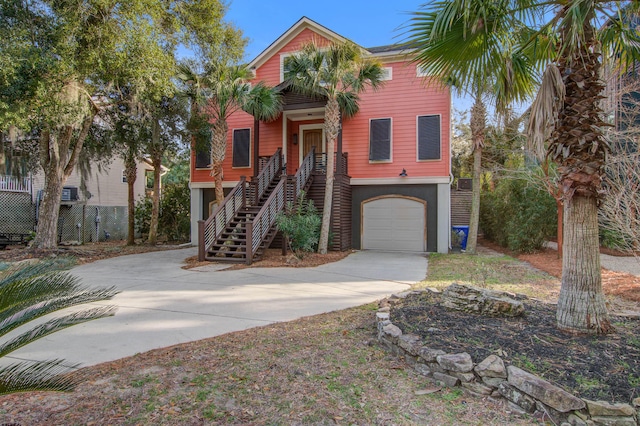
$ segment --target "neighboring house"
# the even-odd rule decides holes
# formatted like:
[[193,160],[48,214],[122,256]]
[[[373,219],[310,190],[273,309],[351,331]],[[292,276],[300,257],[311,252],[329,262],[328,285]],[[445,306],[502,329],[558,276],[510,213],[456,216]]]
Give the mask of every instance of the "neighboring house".
[[[74,171],[64,185],[61,203],[58,228],[59,241],[79,241],[84,242],[104,240],[108,237],[114,239],[125,239],[127,235],[127,199],[128,195],[123,160],[115,157],[109,165],[100,170],[95,165],[84,179],[79,171]],[[21,241],[25,235],[35,230],[39,200],[44,186],[44,173],[29,174],[21,173],[22,177],[16,177],[15,163],[19,161],[18,157],[12,157],[0,152],[0,244],[10,238],[15,242]],[[153,168],[147,161],[140,161],[138,165],[138,173],[134,188],[136,200],[148,193],[151,186],[148,180]]]
[[[343,120],[341,140],[337,142],[336,179],[332,217],[332,241],[330,248],[334,250],[365,249],[447,253],[450,245],[450,126],[451,97],[448,88],[427,85],[423,74],[400,47],[393,45],[364,49],[364,53],[381,61],[386,71],[386,82],[379,91],[367,90],[360,97],[360,111],[352,118]],[[231,192],[227,199],[240,203],[262,205],[254,200],[261,196],[265,169],[277,169],[273,178],[276,183],[281,169],[289,176],[298,175],[308,166],[302,162],[315,146],[315,167],[293,191],[306,187],[309,195],[322,210],[326,140],[323,133],[324,100],[314,99],[292,92],[283,82],[285,58],[297,52],[303,44],[314,40],[345,42],[345,38],[304,16],[248,65],[255,74],[255,80],[282,87],[285,103],[283,113],[275,122],[258,124],[248,113],[238,112],[230,117],[226,159],[223,167],[225,189]],[[215,209],[209,152],[192,152],[191,187],[192,241],[207,240],[201,247],[201,255],[218,260],[233,256],[228,248],[246,237],[239,237],[241,226],[230,215],[239,209],[227,206]],[[245,190],[254,199],[242,199],[237,186],[243,176],[252,177]],[[199,236],[197,223],[217,211],[219,217],[209,223]],[[225,224],[234,229],[221,236]],[[271,242],[273,232],[262,231]],[[227,252],[217,253],[214,247],[222,247]],[[262,218],[261,214],[248,212],[249,216]],[[257,224],[254,220],[252,232],[254,240]],[[262,249],[254,245],[249,252]],[[288,200],[292,190],[286,190]],[[273,163],[265,165],[268,157]]]

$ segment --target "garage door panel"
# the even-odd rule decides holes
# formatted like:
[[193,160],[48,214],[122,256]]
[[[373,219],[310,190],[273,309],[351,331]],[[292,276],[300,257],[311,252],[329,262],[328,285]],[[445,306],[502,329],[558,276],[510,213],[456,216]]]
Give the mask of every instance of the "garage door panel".
[[387,197],[363,203],[363,228],[362,245],[363,249],[391,250],[402,251],[425,251],[426,245],[425,237],[426,221],[426,205],[420,201],[399,197]]

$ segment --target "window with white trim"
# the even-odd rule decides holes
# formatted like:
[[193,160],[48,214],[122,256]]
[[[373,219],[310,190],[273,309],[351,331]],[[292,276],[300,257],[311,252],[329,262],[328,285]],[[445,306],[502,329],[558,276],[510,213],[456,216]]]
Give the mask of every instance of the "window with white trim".
[[417,117],[417,157],[418,161],[435,160],[439,160],[441,157],[441,136],[440,115],[426,115]]
[[382,70],[382,76],[381,80],[384,81],[391,81],[393,77],[393,68],[391,67],[383,67]]
[[416,68],[416,76],[419,77],[427,77],[428,75],[427,69],[426,67],[421,65],[417,65]]
[[391,161],[391,118],[383,118],[379,119],[370,119],[370,136],[369,159],[372,162],[387,162]]
[[244,129],[233,129],[232,166],[235,168],[243,168],[250,167],[250,131],[249,127]]
[[280,82],[283,82],[286,69],[285,70],[286,60],[287,58],[293,55],[292,53],[281,53],[280,56]]

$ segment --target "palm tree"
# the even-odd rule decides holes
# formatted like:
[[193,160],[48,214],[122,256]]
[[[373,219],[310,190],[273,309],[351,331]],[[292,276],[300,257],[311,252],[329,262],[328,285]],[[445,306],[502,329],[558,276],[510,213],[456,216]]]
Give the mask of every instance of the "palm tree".
[[429,81],[453,86],[458,92],[467,94],[473,97],[470,126],[473,146],[473,175],[471,216],[466,252],[474,255],[476,251],[480,204],[480,184],[482,152],[486,137],[486,105],[483,97],[488,97],[494,102],[498,112],[506,112],[513,101],[521,101],[533,93],[535,85],[535,74],[530,61],[524,54],[516,49],[518,39],[527,35],[526,28],[514,20],[508,20],[503,11],[494,3],[478,1],[472,2],[447,1],[434,3],[426,9],[414,13],[408,28],[407,45],[413,48],[415,60],[427,73]]
[[327,98],[327,103],[325,108],[324,125],[327,142],[327,170],[324,203],[320,239],[317,251],[323,254],[327,252],[334,180],[334,157],[335,145],[341,126],[341,117],[350,118],[359,111],[358,95],[369,86],[375,90],[383,84],[383,70],[380,63],[372,59],[363,58],[363,50],[351,42],[341,43],[331,43],[325,46],[312,42],[303,46],[299,53],[288,57],[286,64],[285,80],[298,92],[312,96]]
[[[600,268],[597,215],[599,198],[603,195],[601,184],[608,148],[602,132],[604,123],[599,102],[605,92],[600,73],[603,52],[620,64],[627,65],[640,59],[640,38],[629,26],[625,16],[637,15],[640,6],[637,2],[611,3],[589,0],[556,0],[549,2],[527,0],[490,2],[483,0],[439,2],[435,7],[434,30],[456,28],[463,36],[452,56],[488,55],[493,51],[498,53],[508,51],[509,43],[482,43],[500,34],[519,33],[521,28],[530,36],[509,39],[515,43],[514,52],[537,60],[544,72],[540,89],[531,109],[530,138],[542,144],[549,134],[546,154],[558,164],[559,181],[564,203],[564,228],[562,285],[557,312],[557,324],[560,329],[578,333],[606,333],[612,330],[603,295]],[[490,69],[503,67],[499,61],[488,61],[484,64]],[[509,93],[496,94],[496,100],[504,99]],[[471,68],[462,64],[463,77]]]
[[[77,279],[66,273],[55,271],[59,266],[49,261],[19,269],[10,269],[0,273],[0,336],[4,336],[13,330],[41,317],[66,308],[86,303],[111,299],[118,292],[113,288],[104,288],[90,289],[80,286]],[[71,369],[78,366],[66,366],[63,359],[37,362],[24,362],[14,363],[0,368],[0,395],[17,392],[42,390],[57,391],[69,391],[81,380],[81,376],[68,374]],[[36,340],[59,330],[81,323],[95,319],[113,315],[115,311],[113,307],[104,306],[83,310],[48,320],[0,344],[0,358]]]
[[222,63],[210,63],[205,69],[204,73],[199,74],[188,64],[183,64],[180,68],[178,77],[189,87],[187,95],[192,99],[192,134],[195,138],[198,134],[211,133],[211,144],[212,176],[214,176],[216,200],[220,204],[224,198],[222,183],[222,165],[225,158],[227,146],[228,119],[235,111],[244,110],[254,115],[257,120],[270,121],[278,117],[282,109],[282,99],[278,90],[270,88],[261,82],[253,86],[248,82],[252,77],[251,71],[244,66],[230,65]]
[[[557,318],[558,327],[567,331],[581,333],[606,333],[613,330],[606,307],[602,287],[599,251],[598,222],[598,203],[604,192],[601,184],[610,147],[603,134],[605,124],[600,101],[605,95],[601,71],[603,53],[624,68],[640,58],[640,39],[634,30],[629,27],[628,15],[637,15],[639,8],[637,3],[605,3],[573,0],[568,2],[555,1],[555,14],[545,15],[549,20],[541,24],[538,36],[527,47],[539,49],[546,61],[546,67],[541,88],[532,107],[530,129],[533,138],[540,146],[549,135],[546,155],[558,164],[558,180],[564,204],[564,228],[562,285],[558,303]],[[526,5],[529,10],[538,12],[549,3],[532,2]],[[537,43],[551,38],[552,43]]]

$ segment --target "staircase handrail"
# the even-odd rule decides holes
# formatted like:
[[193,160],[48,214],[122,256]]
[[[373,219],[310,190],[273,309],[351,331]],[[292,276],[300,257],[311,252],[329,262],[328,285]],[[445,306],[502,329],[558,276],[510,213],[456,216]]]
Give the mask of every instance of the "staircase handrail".
[[22,177],[22,178],[9,175],[0,175],[0,191],[15,192],[24,192],[31,193],[32,185],[32,181],[30,177]]
[[238,211],[242,208],[246,206],[246,178],[241,175],[241,180],[229,193],[225,198],[222,203],[218,205],[206,221],[202,220],[198,221],[198,248],[199,246],[198,257],[199,261],[204,261],[206,252],[220,236]]
[[268,198],[261,209],[256,215],[251,222],[247,223],[247,243],[246,263],[251,264],[253,257],[272,227],[275,223],[277,214],[284,209],[286,200],[286,176],[283,177]]
[[278,148],[256,177],[252,179],[251,183],[253,187],[253,197],[252,204],[257,204],[272,181],[281,170],[282,166],[282,148]]

